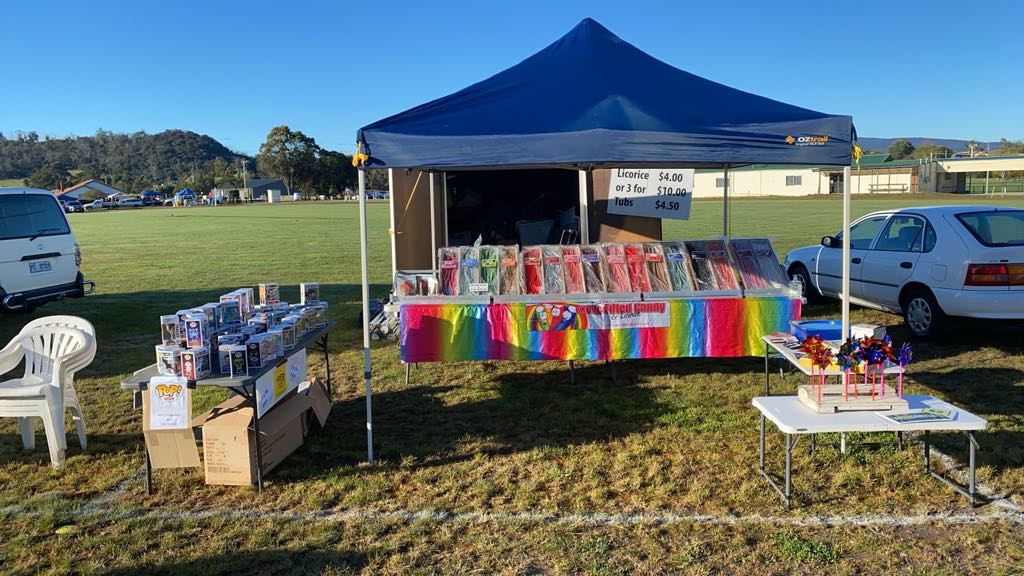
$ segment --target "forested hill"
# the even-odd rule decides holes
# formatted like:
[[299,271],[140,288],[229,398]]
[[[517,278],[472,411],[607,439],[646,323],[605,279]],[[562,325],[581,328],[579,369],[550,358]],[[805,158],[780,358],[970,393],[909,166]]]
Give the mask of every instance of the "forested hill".
[[241,159],[249,160],[250,171],[254,165],[251,158],[233,152],[211,137],[181,130],[169,130],[155,134],[144,133],[122,134],[100,131],[93,136],[78,136],[63,138],[41,138],[34,132],[0,135],[0,179],[26,178],[32,186],[54,189],[89,178],[103,179],[127,191],[138,192],[147,188],[161,188],[180,182],[194,172],[207,171],[219,159],[218,165],[238,169]]

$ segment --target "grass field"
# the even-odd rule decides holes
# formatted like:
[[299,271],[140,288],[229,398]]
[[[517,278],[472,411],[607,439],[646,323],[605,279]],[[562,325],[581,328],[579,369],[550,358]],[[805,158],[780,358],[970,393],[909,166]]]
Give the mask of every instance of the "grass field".
[[[98,283],[97,293],[82,300],[48,305],[32,315],[83,315],[98,327],[99,355],[76,380],[89,426],[89,450],[82,452],[71,436],[66,468],[52,472],[41,433],[34,452],[23,452],[13,419],[0,421],[0,573],[134,574],[143,571],[260,574],[294,573],[758,573],[1019,573],[1024,561],[1022,515],[1007,508],[1024,505],[1024,346],[1019,325],[964,324],[945,342],[917,345],[908,390],[944,397],[990,419],[990,429],[979,435],[979,479],[1008,502],[971,509],[961,497],[921,473],[920,448],[862,447],[844,455],[822,443],[812,459],[803,443],[795,454],[796,493],[812,503],[787,513],[757,473],[757,417],[749,403],[764,384],[760,359],[621,362],[615,386],[605,365],[584,363],[573,386],[560,363],[461,363],[419,366],[406,386],[395,343],[375,344],[375,437],[379,464],[366,466],[359,326],[358,218],[355,204],[311,203],[298,205],[128,210],[71,215],[88,277]],[[338,328],[332,336],[335,403],[328,429],[312,434],[303,448],[269,475],[262,497],[252,489],[204,486],[201,470],[159,471],[154,496],[146,497],[139,471],[143,462],[142,422],[117,382],[152,360],[159,315],[206,302],[237,286],[279,281],[285,300],[296,300],[299,281],[319,281]],[[838,199],[737,200],[732,207],[732,232],[772,236],[780,255],[840,227]],[[370,205],[371,278],[375,297],[385,296],[390,282],[387,205]],[[721,234],[721,203],[697,200],[691,221],[667,223],[665,237],[699,237]],[[985,202],[977,197],[888,197],[855,198],[854,214],[915,203]],[[856,309],[853,319],[887,324],[898,342],[905,336],[896,316]],[[967,460],[961,437],[938,439],[955,468]],[[0,344],[16,333],[27,317],[0,316]],[[214,391],[197,391],[197,412],[222,400]],[[821,304],[806,311],[811,316],[837,316],[837,304]],[[1024,206],[1020,198],[998,203]]]

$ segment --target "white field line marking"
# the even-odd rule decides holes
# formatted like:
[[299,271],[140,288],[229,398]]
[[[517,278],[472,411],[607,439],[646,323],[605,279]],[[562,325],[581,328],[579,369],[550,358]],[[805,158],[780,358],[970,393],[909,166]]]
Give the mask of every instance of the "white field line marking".
[[[996,522],[1024,525],[1024,513],[1001,511],[984,514],[931,514],[907,516],[873,515],[813,515],[803,516],[731,515],[664,512],[660,513],[610,514],[604,513],[548,514],[533,512],[506,513],[496,512],[453,513],[442,511],[383,511],[366,508],[355,508],[335,511],[301,512],[266,510],[229,510],[215,509],[178,511],[162,509],[112,507],[91,502],[70,514],[77,518],[96,518],[107,521],[131,519],[159,519],[177,521],[213,519],[231,519],[312,522],[386,521],[480,524],[504,524],[508,523],[571,526],[587,525],[593,526],[708,524],[733,526],[760,525],[806,527],[867,526],[899,527],[929,524],[962,525]],[[44,512],[19,506],[0,508],[0,517],[41,516]]]

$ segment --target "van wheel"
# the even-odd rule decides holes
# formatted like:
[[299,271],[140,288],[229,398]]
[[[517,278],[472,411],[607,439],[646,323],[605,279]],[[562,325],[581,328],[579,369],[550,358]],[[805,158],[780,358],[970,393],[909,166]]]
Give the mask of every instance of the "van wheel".
[[914,337],[925,340],[935,338],[940,334],[945,323],[946,318],[930,290],[923,288],[915,288],[905,296],[902,306],[904,321],[907,328]]
[[796,264],[790,268],[789,275],[791,279],[798,279],[801,281],[803,293],[802,295],[809,303],[816,302],[821,299],[821,295],[811,282],[810,274],[806,267],[802,264]]

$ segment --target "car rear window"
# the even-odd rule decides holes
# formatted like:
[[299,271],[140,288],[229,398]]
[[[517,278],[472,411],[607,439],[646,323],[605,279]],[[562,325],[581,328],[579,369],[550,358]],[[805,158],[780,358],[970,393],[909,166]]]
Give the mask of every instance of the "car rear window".
[[1024,246],[1024,210],[1014,210],[1010,211],[989,211],[962,213],[956,215],[957,219],[964,225],[979,242],[987,246]]
[[70,232],[67,222],[60,207],[53,197],[37,194],[5,194],[0,196],[0,240],[5,240],[67,234]]

